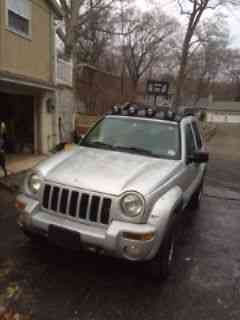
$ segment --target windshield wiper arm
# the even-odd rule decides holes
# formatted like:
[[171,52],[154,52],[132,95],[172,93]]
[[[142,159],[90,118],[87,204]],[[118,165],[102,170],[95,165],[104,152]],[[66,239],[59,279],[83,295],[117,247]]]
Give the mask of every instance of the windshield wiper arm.
[[160,157],[152,152],[152,151],[144,149],[144,148],[133,147],[121,146],[114,146],[114,149],[117,150],[129,151],[134,153],[138,153],[144,155],[146,155],[154,157]]
[[84,146],[95,147],[99,148],[97,147],[101,147],[109,149],[114,149],[114,148],[111,144],[103,143],[105,142],[96,141],[94,142],[85,143],[81,144]]

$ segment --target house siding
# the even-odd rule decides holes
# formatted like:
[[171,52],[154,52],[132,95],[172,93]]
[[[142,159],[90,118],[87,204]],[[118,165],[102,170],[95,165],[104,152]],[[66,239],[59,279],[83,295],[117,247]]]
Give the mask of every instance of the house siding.
[[50,8],[44,0],[38,0],[32,1],[31,38],[28,39],[8,30],[6,24],[6,13],[5,0],[0,0],[0,28],[1,26],[0,35],[0,71],[6,71],[16,75],[24,76],[24,77],[51,83],[53,82],[53,71],[51,67],[52,57],[53,59],[52,36],[52,13]]

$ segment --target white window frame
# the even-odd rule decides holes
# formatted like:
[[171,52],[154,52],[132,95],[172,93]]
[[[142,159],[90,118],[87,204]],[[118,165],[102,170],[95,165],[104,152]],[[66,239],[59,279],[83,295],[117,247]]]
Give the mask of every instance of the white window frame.
[[[29,40],[33,39],[32,38],[32,1],[30,0],[23,0],[26,1],[29,3],[29,18],[19,15],[19,16],[24,18],[25,19],[29,21],[29,33],[27,34],[22,32],[18,30],[17,30],[9,25],[8,12],[9,10],[8,5],[8,1],[10,0],[5,0],[5,12],[6,24],[6,28],[7,30],[16,34],[20,36]],[[21,0],[16,0],[19,1]],[[19,13],[14,13],[17,14]]]

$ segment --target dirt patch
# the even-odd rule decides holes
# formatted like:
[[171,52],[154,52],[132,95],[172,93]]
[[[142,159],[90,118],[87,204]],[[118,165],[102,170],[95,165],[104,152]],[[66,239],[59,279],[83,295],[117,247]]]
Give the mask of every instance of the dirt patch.
[[206,142],[208,142],[216,135],[217,129],[215,124],[206,123],[202,123],[201,125],[201,129],[202,135],[203,135]]

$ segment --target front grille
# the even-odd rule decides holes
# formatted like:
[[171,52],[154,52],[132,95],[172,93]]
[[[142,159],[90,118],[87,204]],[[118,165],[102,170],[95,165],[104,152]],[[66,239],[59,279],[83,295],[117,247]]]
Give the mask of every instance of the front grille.
[[108,225],[110,221],[110,214],[112,201],[110,198],[84,192],[80,192],[75,190],[71,190],[48,184],[44,186],[42,201],[42,207],[47,210],[53,212],[72,217],[76,219],[83,220],[95,223],[99,223],[104,225]]

